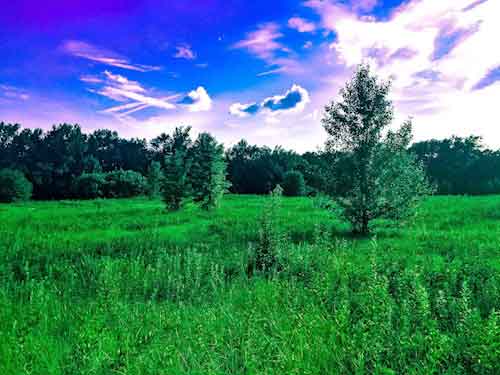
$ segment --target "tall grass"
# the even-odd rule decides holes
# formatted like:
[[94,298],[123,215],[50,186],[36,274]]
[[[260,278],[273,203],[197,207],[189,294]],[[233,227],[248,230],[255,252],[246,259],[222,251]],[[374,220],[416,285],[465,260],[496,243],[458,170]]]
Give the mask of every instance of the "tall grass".
[[[267,198],[229,196],[218,211],[208,214],[192,206],[179,213],[165,213],[161,203],[144,199],[79,202],[42,202],[0,206],[0,374],[334,374],[500,374],[500,247],[500,198],[435,197],[428,201],[408,227],[395,229],[380,222],[374,239],[352,238],[345,225],[305,198],[285,198],[271,220],[263,221]],[[280,239],[278,248],[273,248],[273,261],[263,269],[256,264],[266,230]]]

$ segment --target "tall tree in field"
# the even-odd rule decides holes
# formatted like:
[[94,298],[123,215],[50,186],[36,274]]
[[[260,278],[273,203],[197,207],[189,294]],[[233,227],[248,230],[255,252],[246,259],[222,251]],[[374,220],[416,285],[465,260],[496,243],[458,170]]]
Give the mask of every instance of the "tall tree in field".
[[421,166],[407,150],[412,136],[411,121],[406,122],[398,131],[388,131],[384,137],[383,133],[393,120],[393,107],[389,97],[390,83],[379,81],[366,65],[360,65],[352,78],[340,92],[341,99],[326,106],[322,123],[329,136],[326,148],[331,151],[345,151],[351,166],[348,179],[349,187],[343,195],[334,197],[342,210],[342,214],[351,224],[355,232],[365,234],[369,233],[369,224],[373,219],[384,218],[399,220],[411,214],[419,201],[431,191]]
[[179,210],[190,195],[191,189],[189,178],[189,173],[191,165],[190,150],[192,142],[189,134],[191,127],[183,128],[176,128],[172,136],[168,136],[165,146],[164,173],[164,177],[162,180],[162,197],[168,209],[172,211]]
[[191,180],[192,184],[194,201],[201,203],[201,207],[205,209],[210,209],[218,206],[226,188],[226,164],[224,160],[224,150],[222,145],[217,143],[216,139],[208,133],[201,133],[195,142],[192,149],[193,163],[191,173]]

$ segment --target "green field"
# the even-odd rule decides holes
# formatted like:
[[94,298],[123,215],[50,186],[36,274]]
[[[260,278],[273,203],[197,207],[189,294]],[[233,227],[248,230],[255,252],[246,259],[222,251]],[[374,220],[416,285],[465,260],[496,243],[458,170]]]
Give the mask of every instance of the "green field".
[[500,196],[480,197],[433,197],[426,201],[412,221],[398,229],[379,222],[372,239],[351,237],[348,227],[331,213],[319,207],[319,201],[306,198],[283,198],[274,228],[280,233],[275,266],[265,273],[255,269],[255,251],[259,244],[260,219],[269,197],[226,196],[220,209],[212,213],[190,206],[178,213],[166,213],[161,202],[144,199],[84,201],[36,202],[0,206],[0,374],[353,374],[500,374]]

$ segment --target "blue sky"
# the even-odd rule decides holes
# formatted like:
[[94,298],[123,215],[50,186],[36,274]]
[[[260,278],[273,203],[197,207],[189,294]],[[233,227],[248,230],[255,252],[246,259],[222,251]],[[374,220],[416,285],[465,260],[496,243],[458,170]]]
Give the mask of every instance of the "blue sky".
[[495,0],[360,0],[254,1],[226,0],[182,1],[97,0],[53,1],[40,8],[38,0],[17,0],[4,5],[0,17],[0,120],[20,123],[25,126],[46,128],[60,122],[79,123],[87,131],[104,127],[118,130],[123,136],[151,138],[178,125],[193,125],[193,132],[210,131],[228,146],[245,137],[252,143],[283,146],[303,151],[321,147],[326,138],[320,123],[322,109],[327,102],[336,98],[338,90],[350,76],[357,63],[368,62],[379,75],[393,80],[393,97],[396,108],[395,126],[408,117],[413,117],[416,139],[474,134],[482,135],[490,146],[500,146],[494,106],[500,96],[500,53],[497,47],[499,2]]

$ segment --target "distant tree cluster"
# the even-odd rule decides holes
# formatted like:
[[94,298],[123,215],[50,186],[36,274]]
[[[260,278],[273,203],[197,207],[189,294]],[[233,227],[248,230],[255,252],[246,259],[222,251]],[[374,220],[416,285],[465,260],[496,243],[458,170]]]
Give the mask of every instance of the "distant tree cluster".
[[202,208],[207,210],[215,208],[219,205],[221,199],[228,186],[226,179],[226,164],[224,158],[224,147],[218,143],[214,137],[207,133],[201,133],[193,143],[190,137],[190,127],[185,128],[176,128],[172,136],[162,136],[162,144],[164,168],[164,176],[161,185],[162,198],[169,210],[179,210],[187,200],[192,200],[199,204]]
[[475,195],[500,193],[500,151],[487,150],[481,143],[481,137],[471,136],[466,138],[454,137],[442,140],[433,140],[414,143],[409,150],[421,161],[430,180],[435,185],[438,194],[464,194]]

